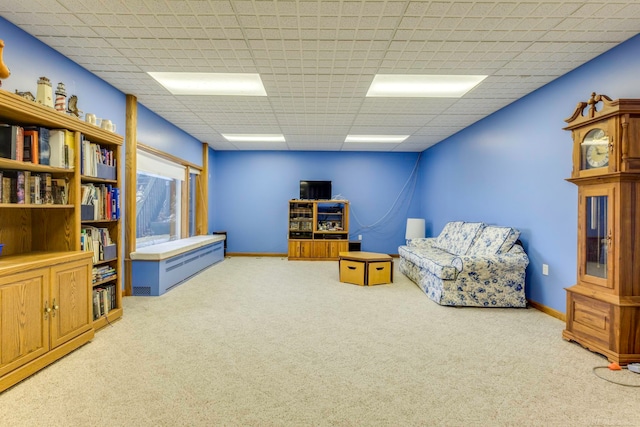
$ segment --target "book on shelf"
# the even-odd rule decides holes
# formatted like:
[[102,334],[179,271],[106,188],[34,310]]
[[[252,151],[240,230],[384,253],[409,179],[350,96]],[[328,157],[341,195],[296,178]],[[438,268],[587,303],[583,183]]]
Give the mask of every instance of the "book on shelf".
[[117,307],[116,293],[115,284],[110,284],[105,286],[100,286],[93,289],[93,319],[96,320],[104,316],[108,315],[109,312]]
[[3,176],[2,179],[2,197],[1,202],[4,203],[11,203],[11,178],[7,176]]
[[108,264],[98,266],[94,266],[92,270],[92,282],[93,284],[110,280],[114,280],[117,278],[116,273],[116,269],[112,266]]
[[32,162],[32,135],[29,135],[25,134],[23,138],[23,161],[28,162]]
[[39,132],[31,128],[25,127],[24,130],[24,156],[23,160],[35,164],[40,164]]
[[53,204],[54,202],[52,188],[52,177],[50,173],[43,173],[39,176],[41,176],[41,195],[40,195],[43,204]]
[[30,177],[29,186],[29,195],[30,203],[35,204],[42,204],[41,175],[33,173]]
[[32,163],[37,163],[43,165],[49,165],[50,163],[49,128],[33,126],[26,126],[24,131],[25,137],[27,134],[32,135],[32,140],[35,141],[36,148],[34,151],[38,156],[33,158],[38,160]]
[[64,178],[51,178],[51,190],[52,194],[53,204],[61,204],[63,205],[68,204],[68,189],[69,183],[68,179]]
[[74,151],[73,147],[75,142],[75,136],[73,132],[65,129],[53,129],[49,131],[49,144],[50,152],[49,165],[56,167],[70,169],[74,169]]
[[9,178],[11,179],[11,195],[10,202],[18,204],[29,204],[30,202],[29,192],[30,180],[30,171],[7,171],[4,173],[9,174]]
[[107,184],[97,184],[89,183],[81,185],[81,204],[87,206],[93,206],[93,213],[90,218],[84,217],[82,219],[103,220],[114,220],[119,219],[119,210],[120,206],[119,197],[119,189]]
[[107,179],[115,179],[115,173],[114,169],[105,174],[110,168],[115,168],[115,156],[113,151],[108,149],[102,148],[99,144],[90,142],[83,137],[80,154],[81,158],[81,173],[86,176],[97,177]]
[[[99,262],[115,258],[115,246],[110,236],[109,230],[106,228],[102,228],[84,225],[81,229],[80,242],[81,250],[93,253],[92,260],[94,264]],[[113,249],[111,254],[107,249]]]
[[0,127],[0,157],[19,161],[23,161],[24,143],[24,130],[21,126],[2,124]]

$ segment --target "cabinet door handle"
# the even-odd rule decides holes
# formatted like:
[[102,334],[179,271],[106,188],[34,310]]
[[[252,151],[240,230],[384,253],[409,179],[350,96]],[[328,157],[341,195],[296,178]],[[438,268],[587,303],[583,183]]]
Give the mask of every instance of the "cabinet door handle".
[[48,301],[45,301],[44,314],[44,320],[48,320],[48,315],[51,311],[51,309],[48,305]]
[[56,303],[55,297],[52,305],[53,310],[52,313],[52,317],[55,317],[56,313],[56,312],[59,308],[59,307]]

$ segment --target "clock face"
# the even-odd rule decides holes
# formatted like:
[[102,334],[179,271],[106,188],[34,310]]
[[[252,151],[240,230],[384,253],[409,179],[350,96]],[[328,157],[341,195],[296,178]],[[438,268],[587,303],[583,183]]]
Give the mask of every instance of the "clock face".
[[586,154],[586,158],[588,166],[592,168],[596,168],[603,167],[608,165],[609,155],[608,145],[597,144],[599,145],[591,145],[587,147]]
[[604,130],[597,128],[589,131],[585,137],[581,145],[582,149],[583,169],[599,168],[608,166],[609,162],[609,140]]

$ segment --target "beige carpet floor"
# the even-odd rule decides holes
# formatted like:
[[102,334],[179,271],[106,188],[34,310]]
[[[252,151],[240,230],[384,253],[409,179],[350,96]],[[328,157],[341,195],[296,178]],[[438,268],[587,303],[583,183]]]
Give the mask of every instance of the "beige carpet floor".
[[[396,269],[393,284],[365,288],[339,282],[337,262],[303,262],[278,258],[230,257],[161,297],[129,297],[124,300],[125,317],[99,332],[93,341],[0,395],[0,426],[414,426],[640,426],[640,388],[623,387],[596,377],[591,368],[608,364],[604,358],[560,338],[564,323],[534,309],[488,309],[443,307],[434,303]],[[628,372],[603,371],[610,380],[640,385],[640,375]]]

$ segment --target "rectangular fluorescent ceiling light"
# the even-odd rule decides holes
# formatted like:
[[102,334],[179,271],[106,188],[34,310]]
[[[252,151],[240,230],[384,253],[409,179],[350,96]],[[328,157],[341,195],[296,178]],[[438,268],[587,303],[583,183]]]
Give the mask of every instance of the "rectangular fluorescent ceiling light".
[[221,134],[224,138],[231,142],[286,142],[285,137],[281,134]]
[[216,95],[239,96],[267,96],[266,92],[259,74],[249,73],[199,73],[177,72],[149,72],[147,73],[174,95]]
[[369,97],[439,97],[454,98],[461,97],[487,77],[486,75],[426,75],[376,74],[366,96]]
[[398,143],[402,142],[407,139],[410,135],[347,135],[347,136],[344,142],[346,143],[350,142],[359,143]]

